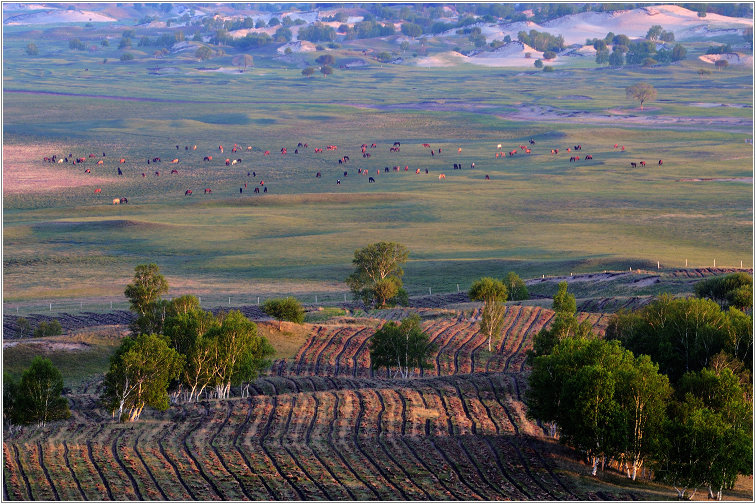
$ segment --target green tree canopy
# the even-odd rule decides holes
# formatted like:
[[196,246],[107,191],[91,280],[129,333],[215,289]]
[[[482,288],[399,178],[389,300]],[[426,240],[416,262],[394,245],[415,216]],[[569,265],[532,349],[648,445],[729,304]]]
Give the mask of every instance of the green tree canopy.
[[483,277],[473,283],[468,293],[470,298],[475,301],[482,301],[483,305],[481,314],[480,327],[480,331],[488,337],[488,351],[492,352],[492,340],[494,335],[499,336],[503,325],[506,308],[503,303],[506,302],[508,294],[507,287],[500,281],[490,277]]
[[31,56],[35,56],[39,54],[39,51],[36,44],[33,42],[29,42],[25,48],[27,55]]
[[170,381],[179,377],[184,364],[184,358],[175,350],[169,347],[167,338],[156,334],[142,334],[134,338],[126,338],[111,358],[109,370],[105,376],[101,400],[120,421],[137,421],[146,405],[159,410],[165,410],[169,406],[167,389]]
[[558,343],[549,354],[535,357],[526,397],[529,417],[551,423],[553,435],[557,427],[561,433],[561,441],[582,451],[592,460],[592,474],[596,475],[599,460],[605,457],[625,460],[630,468],[628,476],[635,479],[638,469],[654,452],[656,439],[664,420],[666,400],[671,391],[667,378],[658,373],[658,367],[646,356],[636,357],[617,343],[593,338],[566,338]]
[[645,102],[656,100],[657,93],[656,89],[648,83],[637,83],[626,88],[626,96],[639,102],[642,110]]
[[370,356],[372,369],[386,368],[388,374],[391,378],[391,368],[397,368],[394,377],[411,378],[415,370],[426,369],[433,366],[427,361],[436,350],[436,345],[430,342],[429,337],[421,328],[419,316],[413,315],[404,319],[399,325],[392,321],[388,322],[370,338]]
[[669,376],[671,383],[676,383],[685,372],[697,371],[707,366],[712,356],[720,352],[734,337],[729,334],[729,321],[716,303],[710,300],[693,298],[683,299],[674,299],[667,295],[663,295],[637,312],[618,312],[610,322],[606,334],[607,339],[617,339],[627,348],[637,354],[648,354],[653,361],[658,363],[663,373]]
[[36,423],[43,426],[49,422],[69,418],[70,414],[67,398],[61,396],[63,388],[63,380],[61,374],[49,359],[36,356],[29,367],[22,375],[20,382],[15,382],[10,375],[4,373],[4,417],[12,423],[21,424],[29,424]]
[[137,318],[131,325],[132,331],[136,334],[143,333],[158,332],[162,331],[162,322],[164,318],[164,310],[165,304],[161,302],[160,296],[168,292],[168,284],[164,276],[160,274],[159,267],[154,263],[136,265],[133,282],[127,285],[124,293],[129,302],[131,311],[135,312]]
[[304,68],[301,73],[305,76],[308,77],[312,76],[314,74],[315,70],[313,67],[309,66],[305,68]]
[[258,334],[257,326],[237,310],[233,310],[221,317],[221,323],[210,328],[204,336],[204,342],[209,349],[209,357],[207,363],[210,373],[209,386],[214,387],[218,398],[227,398],[232,385],[237,385],[242,382],[254,379],[260,371],[270,365],[269,357],[273,355],[275,351],[266,339]]
[[669,406],[669,418],[664,425],[664,435],[657,454],[657,461],[654,468],[658,479],[674,486],[680,498],[685,498],[686,489],[708,486],[710,497],[721,499],[722,488],[732,488],[738,474],[752,474],[753,436],[751,392],[747,391],[729,368],[718,370],[706,369],[684,375],[680,381],[675,400]]
[[281,321],[287,321],[299,324],[304,323],[305,311],[301,304],[293,297],[288,297],[284,298],[268,299],[263,305],[263,312],[279,321],[279,331],[281,328]]
[[377,305],[383,307],[398,294],[402,286],[401,278],[404,272],[401,266],[407,261],[409,253],[403,245],[392,242],[377,242],[355,251],[352,263],[356,269],[345,281],[357,299],[361,299],[366,305]]
[[323,65],[333,65],[335,61],[333,55],[327,54],[323,54],[319,56],[315,60],[318,64]]
[[567,281],[558,283],[558,289],[553,299],[552,309],[556,312],[550,327],[542,329],[533,339],[533,349],[528,352],[528,360],[536,356],[548,354],[560,340],[573,337],[590,337],[592,328],[587,320],[579,324],[576,318],[576,301],[573,295],[567,292],[568,286]]
[[529,299],[529,294],[525,282],[514,272],[508,272],[503,281],[503,282],[507,289],[508,295],[510,301],[517,301]]
[[747,273],[734,273],[728,275],[720,276],[716,276],[699,282],[694,285],[694,292],[697,297],[710,299],[716,302],[724,309],[731,306],[743,311],[751,309],[752,305],[753,285],[753,277]]

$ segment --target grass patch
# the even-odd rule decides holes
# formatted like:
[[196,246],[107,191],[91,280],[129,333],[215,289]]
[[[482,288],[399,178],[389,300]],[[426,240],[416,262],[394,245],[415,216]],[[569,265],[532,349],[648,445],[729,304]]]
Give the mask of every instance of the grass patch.
[[343,309],[334,307],[324,307],[326,308],[321,308],[316,311],[310,311],[305,314],[305,323],[321,323],[326,321],[332,318],[337,317],[345,316],[347,312]]
[[120,328],[108,328],[95,330],[86,330],[68,335],[22,340],[14,340],[12,346],[4,346],[3,353],[3,369],[18,378],[29,366],[36,355],[50,359],[63,376],[65,386],[74,388],[91,376],[104,373],[108,370],[110,357],[120,344],[124,334]]
[[290,359],[296,356],[299,349],[306,341],[309,335],[312,330],[312,326],[308,324],[299,325],[288,322],[282,322],[282,329],[279,331],[277,322],[257,322],[258,332],[269,341],[276,351],[272,359]]

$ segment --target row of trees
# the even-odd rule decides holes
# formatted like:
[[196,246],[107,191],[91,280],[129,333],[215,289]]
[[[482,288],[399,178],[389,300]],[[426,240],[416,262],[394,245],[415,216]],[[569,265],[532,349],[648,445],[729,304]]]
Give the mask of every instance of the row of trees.
[[105,377],[102,401],[121,421],[138,419],[146,405],[161,410],[168,408],[170,387],[176,400],[197,401],[201,395],[210,389],[217,398],[228,398],[231,386],[242,385],[254,379],[261,370],[269,366],[274,350],[265,338],[258,334],[256,325],[239,312],[234,310],[216,315],[201,309],[196,296],[182,296],[170,301],[162,300],[160,296],[168,291],[168,285],[155,263],[136,266],[134,280],[125,290],[131,309],[137,316],[131,327],[134,336],[125,339],[110,361],[110,368]]
[[[560,434],[561,441],[582,451],[591,462],[593,475],[608,462],[626,470],[629,477],[634,479],[644,464],[652,468],[656,478],[674,486],[682,499],[690,488],[708,487],[710,496],[721,497],[722,488],[731,488],[738,474],[752,474],[752,386],[751,381],[753,337],[752,318],[730,304],[724,312],[714,300],[702,298],[675,299],[664,295],[637,312],[620,312],[609,325],[605,339],[596,338],[587,324],[578,324],[575,318],[575,301],[563,283],[554,299],[555,321],[549,329],[538,333],[528,358],[533,368],[526,397],[530,416],[545,423],[553,435]],[[696,285],[696,292],[703,296],[737,299],[732,293],[752,285],[748,275],[737,274],[705,281]]]

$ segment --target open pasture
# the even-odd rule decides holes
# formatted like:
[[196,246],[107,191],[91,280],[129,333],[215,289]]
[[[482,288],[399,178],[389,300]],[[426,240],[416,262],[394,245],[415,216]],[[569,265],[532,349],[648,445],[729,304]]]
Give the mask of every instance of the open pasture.
[[[398,241],[411,251],[404,282],[410,293],[451,291],[481,275],[501,276],[512,268],[525,277],[593,270],[662,266],[682,267],[687,258],[691,266],[752,266],[752,149],[750,145],[752,82],[747,70],[730,69],[700,78],[696,61],[661,68],[584,70],[567,68],[551,74],[466,66],[442,68],[372,65],[356,70],[338,70],[329,77],[303,78],[295,60],[259,58],[259,65],[243,73],[206,71],[188,55],[133,63],[101,62],[114,48],[76,55],[54,48],[61,40],[40,40],[40,58],[7,58],[4,80],[4,301],[89,297],[118,299],[136,264],[157,261],[176,293],[343,293],[353,251],[374,240]],[[625,98],[624,86],[642,80],[656,86],[660,97],[642,110]],[[81,165],[44,163],[43,156],[70,154],[89,158]],[[22,51],[25,38],[12,26],[7,35],[7,51]],[[37,171],[43,176],[12,179],[13,173]],[[367,159],[359,146],[374,143]],[[129,204],[113,206],[112,199],[126,197]],[[400,152],[389,152],[395,141],[401,142]],[[243,161],[226,167],[225,158]],[[580,143],[582,151],[565,151]],[[216,65],[232,68],[223,58]],[[704,102],[730,106],[699,106]],[[333,52],[346,58],[346,49]]]

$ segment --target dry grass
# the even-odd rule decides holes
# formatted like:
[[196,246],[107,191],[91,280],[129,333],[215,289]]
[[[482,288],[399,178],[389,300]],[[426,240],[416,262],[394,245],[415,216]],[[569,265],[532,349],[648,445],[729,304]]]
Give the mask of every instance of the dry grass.
[[280,331],[278,327],[278,322],[257,322],[259,334],[265,337],[271,344],[275,348],[276,352],[273,359],[293,358],[297,353],[299,349],[306,341],[308,337],[314,330],[312,324],[304,324],[300,325],[288,322],[282,322]]
[[[43,158],[55,154],[59,156],[64,155],[65,147],[59,144],[49,143],[37,143],[28,145],[3,144],[3,194],[45,193],[70,188],[90,186],[96,187],[108,182],[112,182],[112,178],[88,174],[84,174],[84,166],[77,172],[68,163],[44,165]],[[94,163],[90,162],[90,169]]]

